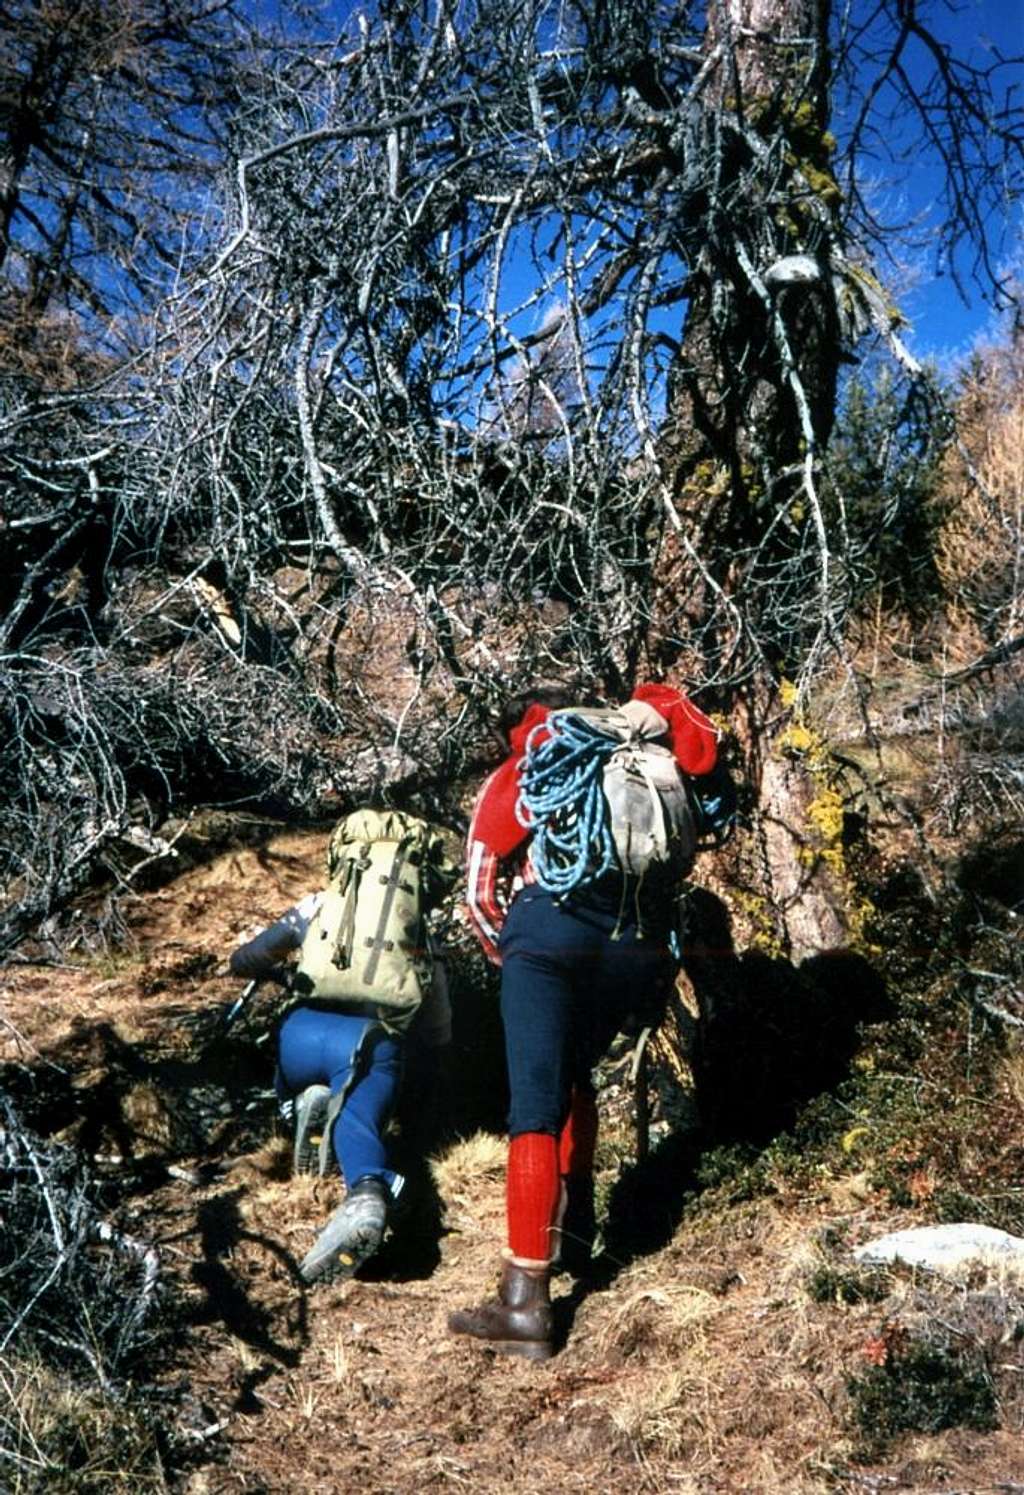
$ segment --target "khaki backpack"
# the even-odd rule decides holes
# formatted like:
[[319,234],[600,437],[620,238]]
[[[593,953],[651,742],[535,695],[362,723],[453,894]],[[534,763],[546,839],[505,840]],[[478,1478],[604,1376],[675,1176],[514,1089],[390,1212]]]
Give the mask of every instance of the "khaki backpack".
[[320,1005],[363,1011],[373,1009],[387,1028],[402,1032],[416,1014],[433,974],[424,915],[452,887],[457,871],[448,859],[442,834],[422,820],[402,812],[362,810],[346,816],[333,831],[327,854],[328,883],[301,947],[292,993]]

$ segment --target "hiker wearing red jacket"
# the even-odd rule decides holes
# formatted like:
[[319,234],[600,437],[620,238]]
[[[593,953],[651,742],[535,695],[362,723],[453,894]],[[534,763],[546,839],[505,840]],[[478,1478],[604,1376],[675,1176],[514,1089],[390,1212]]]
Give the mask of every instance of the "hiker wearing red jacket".
[[[565,896],[554,897],[538,884],[530,855],[530,833],[515,813],[527,740],[556,709],[575,703],[565,692],[551,687],[511,704],[506,719],[509,755],[482,785],[472,817],[467,850],[467,910],[484,951],[502,971],[501,1007],[510,1085],[509,1148],[506,1182],[507,1243],[497,1301],[451,1314],[448,1327],[508,1353],[543,1361],[554,1352],[549,1286],[553,1264],[585,1270],[594,1235],[593,1161],[598,1121],[591,1072],[615,1036],[639,1009],[660,1015],[677,968],[668,946],[674,888],[628,879],[616,870]],[[631,699],[657,711],[667,728],[661,739],[687,775],[710,775],[718,759],[718,734],[708,719],[680,692],[665,685],[640,685]]]

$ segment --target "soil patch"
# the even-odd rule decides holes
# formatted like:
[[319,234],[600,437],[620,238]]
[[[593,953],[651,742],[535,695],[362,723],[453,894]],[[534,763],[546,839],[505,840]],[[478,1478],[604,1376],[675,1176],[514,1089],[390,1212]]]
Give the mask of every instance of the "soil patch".
[[[416,1176],[410,1207],[381,1255],[354,1282],[306,1293],[295,1268],[340,1194],[340,1182],[290,1178],[287,1139],[276,1134],[268,1035],[274,998],[258,996],[249,1020],[224,1037],[217,1021],[239,991],[223,966],[232,944],[319,883],[324,837],[284,833],[262,847],[234,849],[137,898],[129,910],[130,946],[124,955],[78,967],[10,967],[0,989],[2,1083],[38,1134],[75,1143],[107,1183],[118,1228],[157,1248],[167,1330],[146,1391],[165,1409],[161,1486],[201,1495],[302,1490],[375,1495],[441,1488],[540,1495],[562,1492],[681,1491],[698,1495],[872,1489],[1007,1491],[1024,1483],[1020,1406],[1003,1396],[998,1432],[952,1429],[902,1436],[879,1461],[860,1453],[848,1383],[867,1368],[881,1322],[907,1313],[913,1285],[894,1276],[875,1297],[818,1301],[809,1290],[828,1240],[858,1241],[906,1222],[882,1197],[824,1177],[816,1187],[703,1213],[680,1206],[695,1197],[691,1161],[676,1137],[658,1140],[643,1172],[634,1167],[628,1087],[605,1096],[604,1198],[620,1210],[637,1196],[630,1175],[657,1194],[667,1213],[657,1249],[614,1259],[589,1285],[559,1277],[556,1292],[564,1349],[548,1367],[504,1359],[447,1335],[446,1315],[492,1291],[503,1234],[503,1140],[493,1131],[448,1138]],[[1010,1329],[1001,1353],[1015,1376],[1024,1370]],[[492,1010],[480,1043],[495,1042]],[[608,1239],[628,1240],[621,1221]]]

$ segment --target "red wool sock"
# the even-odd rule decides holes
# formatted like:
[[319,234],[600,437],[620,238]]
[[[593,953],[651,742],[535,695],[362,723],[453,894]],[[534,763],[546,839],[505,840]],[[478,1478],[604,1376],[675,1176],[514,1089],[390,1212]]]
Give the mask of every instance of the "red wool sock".
[[592,1174],[598,1127],[598,1114],[595,1098],[592,1092],[574,1088],[569,1116],[560,1134],[558,1170],[561,1175],[587,1175]]
[[508,1240],[512,1255],[525,1260],[548,1261],[551,1256],[551,1233],[560,1199],[560,1183],[558,1167],[558,1146],[555,1138],[549,1134],[531,1132],[518,1135],[510,1143],[506,1182],[506,1197]]

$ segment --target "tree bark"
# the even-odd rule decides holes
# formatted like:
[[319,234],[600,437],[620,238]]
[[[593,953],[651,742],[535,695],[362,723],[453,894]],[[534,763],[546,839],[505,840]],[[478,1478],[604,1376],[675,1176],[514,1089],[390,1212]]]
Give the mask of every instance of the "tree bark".
[[[838,192],[830,170],[828,29],[831,0],[718,0],[710,5],[705,50],[715,69],[707,104],[705,133],[715,164],[705,199],[695,204],[710,230],[689,281],[690,299],[663,450],[673,491],[692,495],[715,485],[716,533],[703,535],[715,579],[745,622],[751,679],[742,731],[760,806],[763,892],[784,932],[783,942],[795,958],[847,942],[842,881],[815,853],[816,836],[807,814],[821,786],[797,756],[784,756],[769,735],[788,720],[778,697],[782,677],[820,649],[828,612],[829,554],[816,488],[818,463],[834,418],[836,383],[842,350],[830,264],[838,240]],[[804,592],[807,600],[795,609],[789,599]]]
[[772,904],[785,931],[788,957],[796,964],[815,953],[843,948],[849,943],[849,924],[844,909],[845,891],[841,880],[818,854],[808,833],[810,824],[809,812],[818,787],[809,771],[799,763],[786,760],[775,743],[761,774],[759,814],[763,829],[764,871]]

